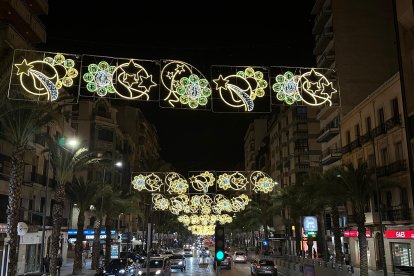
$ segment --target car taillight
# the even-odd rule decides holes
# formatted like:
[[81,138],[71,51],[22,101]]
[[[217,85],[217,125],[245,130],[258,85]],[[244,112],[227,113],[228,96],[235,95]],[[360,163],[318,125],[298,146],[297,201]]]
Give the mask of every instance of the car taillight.
[[256,268],[260,269],[258,268],[262,267],[260,265],[256,265]]

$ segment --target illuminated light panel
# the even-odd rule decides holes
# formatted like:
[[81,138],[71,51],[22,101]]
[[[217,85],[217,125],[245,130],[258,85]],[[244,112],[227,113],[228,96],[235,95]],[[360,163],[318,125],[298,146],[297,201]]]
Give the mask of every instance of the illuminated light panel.
[[27,63],[27,59],[23,59],[22,63],[14,65],[17,69],[17,76],[19,76],[19,82],[23,89],[28,93],[35,96],[46,96],[47,100],[54,101],[58,99],[59,91],[62,87],[70,87],[74,84],[73,79],[78,76],[78,71],[74,68],[75,62],[71,59],[66,59],[62,54],[58,54],[53,57],[47,57],[42,60],[37,60]]
[[169,200],[162,195],[160,194],[152,194],[152,198],[153,206],[155,210],[162,210],[160,211],[168,210],[170,204]]
[[192,216],[185,215],[181,215],[177,218],[179,222],[183,223],[184,226],[195,225],[204,225],[202,226],[211,225],[215,225],[217,221],[218,222],[223,225],[224,224],[231,223],[233,220],[231,216],[227,214],[217,215],[201,214],[203,215],[190,215]]
[[189,187],[187,180],[182,177],[177,173],[173,172],[166,174],[165,181],[166,186],[167,184],[167,192],[170,194],[182,194],[187,192]]
[[290,105],[302,99],[299,93],[298,88],[300,76],[296,75],[289,71],[288,71],[283,74],[284,75],[280,74],[275,77],[276,81],[276,82],[272,87],[273,91],[277,92],[276,93],[276,98],[280,101],[284,101],[285,103]]
[[120,64],[115,68],[113,73],[116,78],[116,83],[117,85],[115,91],[117,95],[125,99],[138,99],[149,100],[149,93],[153,87],[156,87],[157,85],[153,80],[153,75],[149,74],[147,70],[142,66],[138,63],[131,59],[128,62]]
[[247,179],[244,175],[239,172],[234,172],[236,173],[229,174],[225,173],[220,175],[219,176],[217,181],[218,187],[224,190],[228,190],[229,189],[238,191],[239,190],[245,190],[248,183]]
[[182,105],[186,105],[192,109],[196,109],[201,106],[206,106],[211,95],[212,91],[208,80],[204,77],[200,71],[185,62],[177,61],[171,61],[164,66],[161,71],[161,82],[164,88],[168,91],[168,95],[164,97],[164,101],[168,102],[169,106],[175,108],[179,102]]
[[111,66],[105,61],[101,61],[97,64],[92,63],[88,65],[88,72],[83,75],[83,80],[87,83],[86,87],[89,92],[96,93],[98,96],[103,97],[110,93],[115,93],[115,89],[113,85],[113,81],[112,80],[114,71],[116,67],[115,66]]
[[269,177],[262,172],[260,171],[254,171],[250,177],[250,180],[253,186],[253,191],[257,193],[260,192],[267,193],[271,192],[277,183],[274,181]]
[[325,104],[332,105],[332,94],[337,93],[337,90],[333,87],[333,83],[331,82],[321,73],[312,68],[311,70],[301,74],[302,75],[295,75],[291,72],[287,71],[283,74],[276,75],[276,83],[271,87],[276,94],[277,100],[282,101],[290,105],[296,102],[302,102],[311,106],[317,106]]
[[134,177],[132,181],[133,188],[139,191],[143,191],[145,190],[151,192],[161,192],[161,188],[163,183],[160,177],[153,173],[150,174],[146,175],[144,175],[140,174]]
[[210,187],[214,185],[215,179],[214,174],[210,172],[206,171],[198,175],[190,176],[189,181],[193,189],[199,192],[202,192],[207,193],[209,188]]
[[265,89],[268,85],[267,81],[263,79],[263,73],[259,71],[255,71],[252,67],[248,67],[243,71],[239,71],[235,74],[223,77],[223,75],[219,75],[218,79],[214,79],[213,81],[216,85],[216,89],[219,93],[221,100],[227,105],[231,107],[236,108],[244,107],[245,111],[249,112],[253,111],[254,107],[254,99],[262,97],[265,95]]

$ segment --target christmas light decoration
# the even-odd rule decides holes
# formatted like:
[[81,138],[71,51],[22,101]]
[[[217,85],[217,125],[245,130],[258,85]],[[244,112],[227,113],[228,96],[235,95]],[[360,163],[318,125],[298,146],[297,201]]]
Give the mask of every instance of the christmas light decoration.
[[60,54],[57,54],[53,57],[46,57],[42,60],[36,60],[29,62],[24,58],[20,64],[15,64],[17,71],[16,75],[19,77],[20,84],[24,91],[33,96],[40,97],[46,97],[47,100],[54,101],[58,99],[59,95],[59,89],[66,87],[71,87],[74,83],[73,79],[78,76],[78,71],[74,67],[76,62],[72,59],[66,59],[64,55]]
[[332,105],[332,94],[337,93],[337,90],[333,87],[333,83],[331,82],[321,73],[312,68],[312,69],[303,73],[303,69],[300,75],[294,75],[291,71],[287,71],[283,74],[276,75],[276,82],[272,87],[273,91],[276,92],[276,97],[279,101],[283,101],[290,105],[296,102],[300,102],[301,101],[310,106],[317,106],[325,104]]
[[218,79],[214,79],[213,81],[216,85],[215,89],[217,90],[222,100],[226,104],[231,107],[236,108],[244,107],[244,110],[249,112],[253,111],[254,107],[254,100],[259,97],[260,98],[265,95],[265,90],[268,86],[267,81],[263,79],[263,72],[259,71],[255,71],[252,67],[248,67],[243,71],[239,71],[235,74],[223,77],[223,75],[219,75]]
[[177,61],[170,61],[161,69],[161,82],[163,86],[168,92],[164,99],[170,107],[177,107],[178,103],[185,106],[188,105],[191,109],[195,109],[201,106],[206,106],[211,95],[211,89],[208,80],[195,68],[185,62]]
[[259,171],[256,171],[251,174],[250,179],[250,180],[253,185],[253,191],[257,193],[260,192],[267,193],[271,192],[276,184],[270,177],[266,176],[263,172]]
[[170,204],[167,198],[160,194],[152,194],[152,198],[153,206],[155,210],[162,210],[160,211],[168,210]]
[[205,172],[189,177],[189,181],[193,189],[199,192],[202,192],[207,193],[209,188],[210,187],[214,185],[215,178],[213,174],[213,173],[206,171]]
[[301,97],[298,90],[298,84],[300,76],[296,75],[289,71],[288,71],[283,74],[280,74],[276,76],[276,82],[272,87],[274,92],[275,90],[276,94],[276,97],[279,101],[283,101],[288,104],[290,105],[296,102],[301,100]]
[[92,63],[88,65],[88,72],[83,75],[83,80],[87,83],[86,87],[89,92],[96,93],[98,96],[103,97],[110,93],[115,93],[115,88],[114,88],[112,79],[116,66],[110,66],[107,61],[102,61],[97,64]]
[[231,174],[226,173],[219,175],[217,182],[219,187],[220,188],[224,190],[228,190],[229,189],[238,191],[239,190],[245,190],[248,182],[247,178],[244,175],[239,172],[235,172]]
[[187,192],[189,186],[186,179],[185,179],[177,173],[173,172],[167,173],[167,174],[165,178],[165,182],[167,186],[167,192],[170,194],[174,194],[172,193],[178,194],[182,194]]
[[132,181],[133,188],[139,191],[141,191],[145,190],[151,192],[161,192],[162,183],[162,179],[154,173],[149,173],[151,174],[145,175],[140,174],[134,177]]

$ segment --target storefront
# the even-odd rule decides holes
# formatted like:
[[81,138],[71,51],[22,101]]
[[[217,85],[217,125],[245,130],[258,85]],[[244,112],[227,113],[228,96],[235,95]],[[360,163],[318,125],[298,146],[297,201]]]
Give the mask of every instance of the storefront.
[[413,267],[413,261],[412,250],[414,242],[414,230],[385,230],[386,243],[388,246],[388,251],[386,255],[391,262],[387,261],[389,267],[389,263],[393,266],[391,271],[395,271],[395,267]]
[[[92,253],[92,248],[94,236],[94,229],[84,229],[83,232],[83,238],[82,242],[83,250],[85,250],[89,253],[89,257]],[[77,237],[77,230],[75,229],[71,229],[69,230],[68,231],[68,255],[73,256],[74,254],[75,245]],[[100,243],[102,246],[102,248],[105,252],[106,236],[106,232],[103,228],[100,232]],[[116,230],[111,230],[111,239],[113,240],[117,239]]]
[[[344,254],[348,254],[350,257],[350,261],[349,259],[350,264],[358,267],[360,264],[360,253],[358,235],[358,230],[343,230],[343,250]],[[375,243],[370,230],[366,230],[367,243],[368,247],[367,249],[368,265],[370,269],[375,269],[376,262],[375,259]]]

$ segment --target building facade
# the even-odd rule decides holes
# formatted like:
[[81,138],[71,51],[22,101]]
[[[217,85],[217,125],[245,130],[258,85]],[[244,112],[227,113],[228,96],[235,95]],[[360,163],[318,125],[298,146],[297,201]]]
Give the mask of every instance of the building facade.
[[[343,150],[342,163],[356,166],[364,162],[376,173],[376,181],[380,189],[379,198],[374,194],[367,203],[365,216],[367,228],[370,233],[367,236],[369,252],[369,267],[376,270],[382,268],[381,256],[385,254],[388,271],[393,271],[393,266],[404,265],[412,266],[413,262],[411,242],[397,239],[390,234],[394,232],[402,232],[412,229],[414,220],[413,211],[412,189],[408,169],[408,151],[405,131],[402,100],[400,79],[399,74],[396,74],[345,115],[342,120],[341,129],[341,139],[343,143]],[[359,265],[359,250],[357,237],[346,237],[343,246],[350,250],[351,256],[351,262],[355,265]],[[356,230],[355,225],[352,219],[353,215],[351,206],[347,206],[348,214],[348,227],[352,230]],[[384,239],[385,252],[382,251],[380,244],[381,226],[384,230],[385,240]],[[380,215],[382,220],[382,227],[380,220]]]

